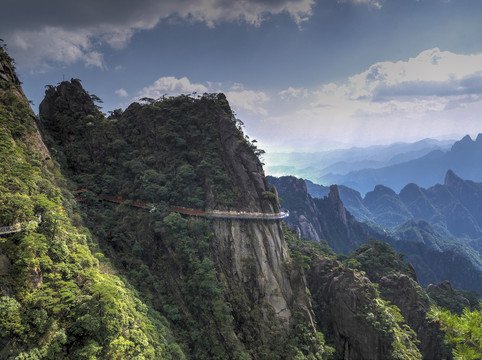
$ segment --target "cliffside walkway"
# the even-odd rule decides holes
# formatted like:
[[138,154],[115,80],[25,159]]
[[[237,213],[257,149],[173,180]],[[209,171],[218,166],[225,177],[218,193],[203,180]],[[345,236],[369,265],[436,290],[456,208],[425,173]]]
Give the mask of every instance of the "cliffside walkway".
[[18,223],[11,226],[0,227],[0,235],[8,234],[18,232],[22,231],[21,230],[21,228],[20,223]]
[[201,210],[182,207],[175,206],[171,206],[168,208],[172,211],[177,212],[181,214],[193,216],[197,216],[209,218],[234,219],[240,219],[263,220],[278,220],[286,218],[289,216],[289,211],[286,210],[276,214],[270,213],[251,212],[239,211],[227,211],[211,210],[205,211]]
[[[231,211],[209,210],[205,211],[199,209],[195,209],[177,206],[169,206],[169,210],[186,215],[210,218],[231,219],[265,220],[278,220],[286,218],[289,216],[289,211],[285,210],[279,213],[274,214],[272,213],[248,212],[244,211]],[[98,196],[97,198],[102,201],[106,201],[119,204],[126,203],[131,206],[145,209],[151,211],[155,211],[155,209],[152,205],[137,201],[129,201],[120,196]],[[75,199],[80,202],[86,201],[83,195],[86,189],[77,190],[77,195]]]

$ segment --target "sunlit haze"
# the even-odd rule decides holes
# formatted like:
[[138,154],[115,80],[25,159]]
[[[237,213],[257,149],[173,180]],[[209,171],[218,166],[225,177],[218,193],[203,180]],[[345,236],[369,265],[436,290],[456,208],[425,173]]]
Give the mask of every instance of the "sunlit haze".
[[80,2],[52,1],[47,5],[38,1],[19,0],[2,5],[0,17],[0,34],[16,64],[26,95],[33,101],[35,112],[42,99],[45,85],[55,85],[64,79],[80,78],[85,89],[103,99],[103,112],[125,107],[140,97],[155,98],[183,93],[224,92],[249,136],[257,139],[261,147],[270,152],[312,151],[425,139],[458,139],[467,134],[474,137],[481,131],[482,95],[482,2],[470,0],[343,0],[315,0],[181,1],[84,1]]

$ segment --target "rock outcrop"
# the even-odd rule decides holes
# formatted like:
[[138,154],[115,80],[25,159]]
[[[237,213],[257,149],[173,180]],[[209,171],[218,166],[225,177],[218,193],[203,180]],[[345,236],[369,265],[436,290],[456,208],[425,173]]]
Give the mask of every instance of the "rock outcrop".
[[[378,297],[377,292],[369,279],[350,269],[344,268],[337,260],[320,258],[314,262],[307,275],[309,288],[313,295],[313,300],[315,304],[315,314],[316,320],[323,324],[325,333],[330,334],[331,339],[334,343],[339,358],[347,360],[383,360],[392,358],[397,335],[392,335],[402,330],[402,326],[386,317],[387,312],[391,311]],[[407,347],[407,354],[411,354],[415,360],[420,355],[414,343],[414,339],[410,339],[403,345]],[[383,329],[388,327],[392,329],[390,335]]]
[[424,359],[440,359],[447,358],[449,354],[444,347],[442,337],[435,325],[427,320],[426,316],[430,308],[430,302],[427,296],[409,276],[402,274],[392,274],[394,275],[383,276],[379,281],[380,287],[383,287],[386,299],[399,308],[407,323],[411,329],[415,331],[420,342],[419,347]]
[[359,222],[346,210],[340,197],[338,186],[334,185],[330,186],[328,195],[321,199],[316,198],[314,199],[308,194],[306,185],[303,179],[299,179],[287,176],[278,178],[272,177],[268,177],[270,183],[274,184],[278,190],[279,195],[283,200],[283,206],[290,211],[290,215],[286,221],[289,226],[293,228],[303,237],[309,240],[313,240],[318,241],[322,239],[327,241],[331,248],[336,252],[347,254],[355,249],[360,245],[366,242],[375,232]]

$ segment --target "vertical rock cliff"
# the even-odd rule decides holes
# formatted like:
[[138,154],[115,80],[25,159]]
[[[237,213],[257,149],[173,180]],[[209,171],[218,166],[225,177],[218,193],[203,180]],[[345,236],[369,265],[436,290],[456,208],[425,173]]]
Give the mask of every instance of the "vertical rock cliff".
[[[96,107],[77,79],[47,89],[45,98],[40,107],[40,125],[65,173],[75,182],[73,190],[86,188],[86,198],[81,204],[85,209],[90,227],[105,250],[123,272],[138,286],[145,286],[154,306],[172,321],[175,331],[188,346],[187,354],[200,359],[213,357],[242,358],[247,355],[257,359],[285,358],[297,353],[300,323],[309,334],[315,332],[305,280],[300,270],[292,267],[279,220],[207,219],[181,215],[170,210],[174,206],[183,206],[197,211],[212,210],[274,214],[280,211],[275,189],[270,188],[257,155],[261,151],[243,135],[239,122],[235,119],[223,94],[207,94],[199,98],[184,96],[134,103],[123,112],[119,110],[106,119]],[[103,202],[101,206],[91,199],[110,197],[149,204],[151,212]],[[305,339],[307,349],[315,345],[322,349],[322,343]],[[145,278],[135,269],[144,268]]]
[[290,215],[287,221],[288,225],[297,229],[299,235],[309,240],[319,241],[321,239],[325,240],[335,252],[347,254],[366,242],[373,233],[368,227],[358,222],[345,208],[339,194],[338,186],[334,185],[330,186],[329,194],[322,199],[313,198],[308,194],[307,187],[304,180],[289,176],[277,178],[273,177],[269,177],[269,181],[276,187],[285,207],[290,210]]

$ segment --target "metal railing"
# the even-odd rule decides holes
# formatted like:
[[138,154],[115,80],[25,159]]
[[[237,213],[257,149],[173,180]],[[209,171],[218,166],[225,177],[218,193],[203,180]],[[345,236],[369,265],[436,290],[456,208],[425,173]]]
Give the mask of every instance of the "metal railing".
[[0,235],[13,233],[21,231],[21,228],[20,223],[17,223],[12,226],[8,226],[0,227]]

